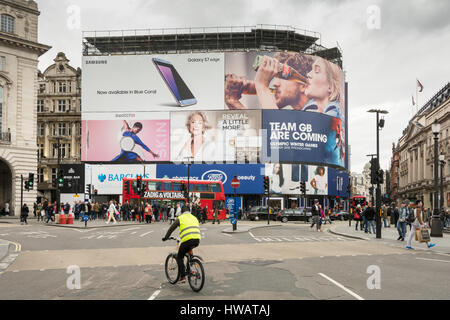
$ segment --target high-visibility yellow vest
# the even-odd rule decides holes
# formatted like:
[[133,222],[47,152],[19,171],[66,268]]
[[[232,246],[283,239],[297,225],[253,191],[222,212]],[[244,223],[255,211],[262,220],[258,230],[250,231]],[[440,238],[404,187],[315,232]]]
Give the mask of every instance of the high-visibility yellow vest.
[[198,219],[193,215],[189,213],[184,213],[178,217],[180,224],[179,231],[181,242],[183,242],[187,241],[191,239],[197,239],[201,240],[201,236]]

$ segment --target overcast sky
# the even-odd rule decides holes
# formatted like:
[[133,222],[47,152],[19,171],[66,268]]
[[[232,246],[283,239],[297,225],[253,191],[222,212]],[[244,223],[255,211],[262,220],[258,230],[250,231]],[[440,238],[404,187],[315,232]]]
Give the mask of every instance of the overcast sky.
[[58,52],[64,52],[74,67],[81,67],[81,47],[82,31],[139,29],[232,26],[250,26],[260,24],[277,24],[320,32],[322,46],[333,47],[338,43],[343,53],[344,69],[349,86],[349,143],[351,147],[351,172],[361,172],[368,159],[367,154],[376,153],[376,126],[375,114],[367,113],[372,107],[388,110],[384,129],[380,133],[380,165],[385,169],[390,167],[392,143],[397,141],[413,114],[411,96],[415,94],[417,77],[425,87],[419,95],[419,105],[422,105],[450,80],[450,18],[450,0],[375,0],[367,1],[321,0],[223,0],[219,1],[199,0],[70,0],[36,0],[41,14],[39,20],[39,42],[53,47],[40,58],[39,67],[42,72],[52,63]]

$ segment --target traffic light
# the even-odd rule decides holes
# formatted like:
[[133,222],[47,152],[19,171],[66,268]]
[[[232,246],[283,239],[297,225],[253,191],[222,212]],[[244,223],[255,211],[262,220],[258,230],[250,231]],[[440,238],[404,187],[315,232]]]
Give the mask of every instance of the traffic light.
[[187,185],[186,184],[183,180],[181,183],[181,190],[183,194],[184,198],[188,199]]
[[86,186],[85,193],[91,195],[91,184],[87,184]]
[[370,174],[371,184],[377,184],[378,177],[378,173],[379,169],[378,166],[378,162],[377,158],[372,158],[370,162]]
[[381,184],[383,184],[384,180],[384,171],[381,169],[379,169],[377,173],[377,181]]
[[123,182],[124,184],[124,188],[125,194],[130,194],[130,188],[129,181],[125,181]]
[[96,189],[94,189],[94,195],[97,195],[98,194],[98,190]]
[[29,176],[27,181],[28,187],[27,191],[28,190],[33,190],[34,180],[34,173],[29,173]]
[[269,178],[268,176],[264,176],[264,189],[265,193],[269,193],[270,183]]
[[59,187],[63,186],[64,182],[64,177],[63,170],[61,169],[58,170],[57,181],[58,187]]
[[306,194],[306,185],[305,181],[301,181],[300,184],[300,190],[302,194]]
[[29,189],[29,187],[28,180],[24,180],[24,189],[28,191]]
[[136,185],[137,193],[140,195],[142,191],[142,178],[139,174],[137,177]]

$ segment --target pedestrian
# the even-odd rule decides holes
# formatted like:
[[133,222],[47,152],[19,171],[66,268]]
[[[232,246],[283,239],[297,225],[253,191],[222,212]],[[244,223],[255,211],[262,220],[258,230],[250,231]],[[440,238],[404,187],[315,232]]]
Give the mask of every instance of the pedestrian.
[[67,215],[69,214],[70,210],[70,206],[68,202],[66,200],[66,202],[63,207],[64,214]]
[[144,210],[144,215],[146,223],[151,223],[152,221],[153,210],[151,206],[147,203]]
[[399,236],[397,240],[405,241],[404,240],[406,233],[406,220],[408,216],[408,209],[407,205],[408,203],[407,201],[403,201],[401,207],[399,211],[399,219],[397,223],[397,228],[399,235]]
[[169,206],[169,220],[171,225],[174,222],[175,218],[175,209],[171,206]]
[[445,226],[445,222],[446,214],[445,209],[446,208],[442,207],[440,212],[441,228],[443,232],[444,230]]
[[37,221],[43,220],[42,215],[41,217],[42,205],[39,201],[39,203],[37,203],[36,211],[37,215]]
[[46,223],[47,223],[51,220],[53,222],[55,222],[54,213],[54,206],[51,205],[47,205],[46,210],[46,216],[47,214]]
[[361,215],[363,219],[363,224],[365,234],[366,233],[368,233],[368,224],[366,214],[368,207],[369,206],[365,205],[363,210],[361,214]]
[[322,232],[322,228],[321,230],[322,225],[326,218],[325,213],[320,204],[319,207],[320,213],[320,217],[318,231]]
[[109,207],[107,213],[108,211],[108,221],[107,219],[106,224],[110,224],[109,223],[112,219],[114,222],[112,223],[117,224],[117,222],[114,216],[115,216],[117,210],[113,203],[113,202],[111,199]]
[[21,221],[21,225],[23,225],[23,223],[28,224],[27,222],[27,218],[29,213],[29,208],[28,208],[26,203],[22,206],[21,211],[21,215],[20,217]]
[[95,202],[93,206],[94,218],[94,220],[100,217],[100,207],[98,202]]
[[[415,219],[413,223],[411,223],[411,228],[410,233],[408,237],[406,249],[413,250],[412,246],[411,248],[412,239],[415,235],[416,231],[423,230],[424,228],[424,222],[422,216],[422,208],[423,204],[421,200],[416,200],[416,207],[414,210],[414,215]],[[426,241],[427,248],[431,248],[435,246],[435,244],[427,242]]]
[[10,211],[9,202],[8,200],[5,204],[5,210],[4,208],[5,212],[5,215],[9,216]]
[[37,212],[37,202],[34,202],[33,205],[33,213],[35,218],[36,218]]
[[387,228],[389,226],[387,222],[388,214],[388,210],[385,204],[383,204],[381,209],[383,222],[384,228]]
[[360,204],[358,204],[356,208],[354,210],[355,229],[357,232],[358,228],[358,223],[360,227],[360,230],[362,230],[362,219],[361,212],[362,214],[362,209]]
[[[375,211],[372,205],[372,203],[369,203],[367,210],[366,208],[365,216],[367,220],[367,225],[368,231],[371,235],[372,234],[371,229],[373,230],[373,233],[375,233],[375,220],[374,222],[375,216]],[[366,232],[367,234],[367,231]]]
[[[396,227],[397,225],[397,223],[399,219],[399,214],[400,216],[399,210],[395,204],[393,204],[393,223]],[[392,222],[392,218],[391,216],[391,220]]]
[[206,204],[204,207],[205,208],[203,208],[201,213],[202,217],[202,224],[206,223],[207,219],[207,208],[208,208]]
[[319,205],[319,201],[320,200],[316,199],[314,200],[314,204],[311,209],[312,209],[312,223],[310,227],[313,228],[315,224],[317,232],[319,228],[320,210]]
[[219,214],[219,210],[216,206],[214,209],[213,220],[212,224],[215,224],[216,219],[219,225],[220,223]]
[[179,217],[181,214],[181,207],[179,203],[178,203],[176,208],[175,215],[177,217]]
[[165,222],[167,221],[168,208],[166,203],[163,203],[162,212],[162,221]]

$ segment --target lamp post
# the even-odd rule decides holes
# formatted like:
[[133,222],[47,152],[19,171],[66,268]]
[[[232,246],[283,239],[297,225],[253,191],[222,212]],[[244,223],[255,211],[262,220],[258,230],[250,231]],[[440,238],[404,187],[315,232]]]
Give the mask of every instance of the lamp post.
[[438,184],[439,174],[438,143],[438,137],[440,130],[440,125],[436,118],[431,127],[432,131],[434,135],[434,197],[433,212],[431,224],[431,237],[441,237],[443,236],[442,232],[440,219],[439,212],[439,208],[438,195],[439,191]]
[[[377,239],[381,238],[381,190],[379,176],[377,171],[376,197],[376,237]],[[377,168],[380,168],[379,159],[379,129],[384,127],[384,119],[379,120],[379,114],[386,114],[389,112],[385,110],[372,109],[367,112],[372,113],[376,113],[376,138],[377,150],[376,155],[377,153]]]
[[443,188],[444,184],[444,168],[446,163],[445,158],[445,154],[441,154],[439,155],[440,165],[441,165],[440,168],[440,208],[442,209],[444,206],[444,192]]

